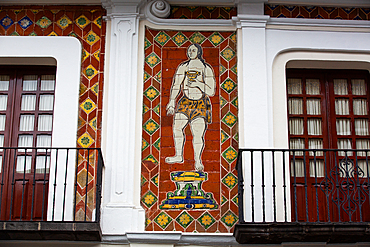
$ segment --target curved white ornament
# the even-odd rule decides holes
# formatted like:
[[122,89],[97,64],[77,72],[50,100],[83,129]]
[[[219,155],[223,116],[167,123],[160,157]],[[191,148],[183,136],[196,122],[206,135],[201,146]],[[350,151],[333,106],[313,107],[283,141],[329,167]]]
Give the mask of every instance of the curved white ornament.
[[165,18],[169,16],[170,12],[170,6],[166,1],[162,0],[154,0],[148,4],[147,9],[152,15],[158,18]]

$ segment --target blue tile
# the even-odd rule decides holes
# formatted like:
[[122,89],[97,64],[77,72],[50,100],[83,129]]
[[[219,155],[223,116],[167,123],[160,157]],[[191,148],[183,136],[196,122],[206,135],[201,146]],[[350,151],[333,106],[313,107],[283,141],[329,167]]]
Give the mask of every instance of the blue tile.
[[19,19],[18,23],[23,29],[26,29],[33,24],[33,23],[29,17],[26,16],[24,17],[20,20]]
[[7,29],[14,23],[12,19],[10,17],[6,16],[4,18],[0,20],[0,25],[4,27],[6,29]]

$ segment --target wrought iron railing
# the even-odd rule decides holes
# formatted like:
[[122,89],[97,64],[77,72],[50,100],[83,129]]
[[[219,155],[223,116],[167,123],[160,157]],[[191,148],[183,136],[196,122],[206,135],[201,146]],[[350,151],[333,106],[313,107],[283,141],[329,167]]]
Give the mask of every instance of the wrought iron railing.
[[99,222],[100,216],[102,169],[104,165],[101,149],[97,148],[40,148],[18,147],[2,147],[0,150],[0,221],[42,221],[75,222]]
[[336,149],[239,149],[237,165],[239,193],[239,223],[272,222],[370,222],[370,166],[369,162],[370,150]]

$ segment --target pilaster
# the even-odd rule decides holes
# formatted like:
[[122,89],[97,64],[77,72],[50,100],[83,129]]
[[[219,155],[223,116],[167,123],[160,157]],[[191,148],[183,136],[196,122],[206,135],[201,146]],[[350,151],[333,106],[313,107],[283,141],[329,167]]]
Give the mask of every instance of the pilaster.
[[107,33],[106,60],[106,69],[108,76],[105,81],[104,92],[104,116],[103,127],[105,134],[104,142],[105,174],[103,187],[104,191],[101,225],[103,234],[108,235],[123,234],[128,231],[143,231],[145,217],[136,193],[139,193],[140,181],[139,167],[135,167],[135,137],[136,128],[142,128],[135,123],[137,114],[142,114],[137,109],[137,83],[138,67],[137,63],[139,18],[138,7],[140,1],[131,0],[103,0],[103,5],[107,10],[107,19],[110,29]]

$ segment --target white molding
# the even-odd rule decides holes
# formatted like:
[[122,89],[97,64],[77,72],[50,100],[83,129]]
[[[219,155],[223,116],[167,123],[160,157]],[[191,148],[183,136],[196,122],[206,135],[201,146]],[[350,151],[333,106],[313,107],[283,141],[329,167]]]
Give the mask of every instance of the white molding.
[[344,29],[342,28],[351,29],[357,31],[360,29],[367,29],[367,32],[370,32],[370,21],[364,20],[344,20],[322,19],[314,19],[292,18],[270,18],[267,24],[267,28],[278,28],[280,27],[300,29],[307,28],[319,28]]
[[124,244],[154,244],[158,246],[162,246],[168,244],[183,246],[191,245],[194,246],[237,246],[239,245],[236,241],[232,233],[189,233],[176,231],[174,232],[128,232],[122,235],[111,235],[109,236],[103,235],[102,240],[104,242],[110,243],[117,242]]
[[137,79],[139,67],[137,66],[139,13],[124,12],[118,13],[114,8],[108,17],[110,29],[107,38],[107,52],[109,55],[106,62],[106,72],[108,75],[105,80],[104,87],[104,115],[103,130],[106,136],[103,136],[105,164],[104,193],[101,224],[102,226],[102,233],[107,235],[118,234],[123,234],[128,231],[144,231],[145,211],[140,207],[140,200],[137,196],[140,177],[136,171],[136,166],[141,164],[135,164],[135,149],[140,147],[141,143],[141,139],[135,137],[136,129],[143,126],[136,124],[137,114],[141,115],[141,111],[137,111]]

